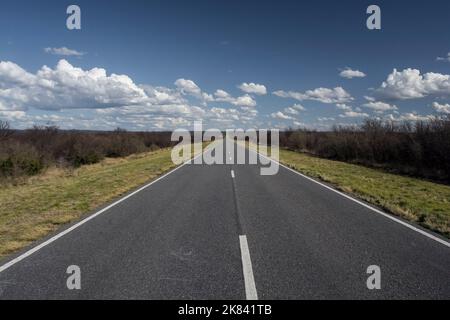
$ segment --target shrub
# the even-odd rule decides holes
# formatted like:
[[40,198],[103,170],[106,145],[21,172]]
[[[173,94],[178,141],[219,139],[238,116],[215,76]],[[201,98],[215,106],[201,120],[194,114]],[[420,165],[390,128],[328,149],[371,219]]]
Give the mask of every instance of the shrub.
[[5,176],[10,176],[13,174],[14,170],[14,166],[12,161],[10,157],[0,157],[0,175]]
[[1,175],[5,176],[9,176],[34,175],[40,173],[44,168],[44,164],[40,155],[33,146],[19,143],[15,143],[7,146],[2,145],[2,152],[0,156],[0,171]]
[[77,140],[72,140],[73,143],[69,149],[68,153],[65,159],[75,167],[78,167],[82,165],[94,164],[100,161],[104,158],[103,143],[102,139],[95,137],[87,137],[83,136],[78,138]]
[[146,146],[142,139],[141,139],[136,135],[130,133],[122,132],[118,132],[116,131],[113,135],[109,137],[109,140],[106,146],[105,152],[107,157],[122,157],[137,153],[143,152],[147,150]]

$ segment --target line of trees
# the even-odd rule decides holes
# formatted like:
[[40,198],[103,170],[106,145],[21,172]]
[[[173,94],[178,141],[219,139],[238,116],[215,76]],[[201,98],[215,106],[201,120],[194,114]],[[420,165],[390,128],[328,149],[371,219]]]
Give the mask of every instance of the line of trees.
[[38,174],[47,167],[55,165],[65,167],[78,167],[82,165],[96,163],[107,157],[122,157],[137,153],[155,150],[159,148],[165,148],[173,145],[170,132],[129,132],[119,128],[114,131],[110,132],[65,131],[53,126],[38,126],[25,130],[13,130],[7,122],[0,120],[0,178]]
[[[450,183],[450,116],[427,121],[407,122],[397,122],[368,119],[359,126],[337,126],[327,133],[303,129],[280,132],[280,146],[294,151],[305,152],[324,158],[382,168],[395,172]],[[13,177],[38,174],[47,167],[54,165],[66,167],[77,167],[98,162],[107,157],[122,157],[134,154],[172,146],[177,142],[170,142],[171,132],[128,132],[120,128],[110,132],[65,131],[53,126],[38,126],[25,130],[13,130],[7,122],[0,120],[0,177]]]
[[450,116],[427,121],[405,122],[382,121],[373,119],[366,120],[359,126],[335,126],[331,132],[319,132],[308,130],[289,130],[280,134],[280,145],[291,150],[310,153],[317,156],[329,159],[361,164],[374,167],[380,167],[404,174],[412,175],[444,182],[450,182]]

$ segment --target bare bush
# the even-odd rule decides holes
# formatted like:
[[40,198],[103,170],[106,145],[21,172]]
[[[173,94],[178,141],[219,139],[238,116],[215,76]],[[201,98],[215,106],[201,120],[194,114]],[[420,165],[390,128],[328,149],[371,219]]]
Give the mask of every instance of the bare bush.
[[9,122],[0,120],[0,141],[5,140],[10,136],[11,136],[13,132],[10,128]]

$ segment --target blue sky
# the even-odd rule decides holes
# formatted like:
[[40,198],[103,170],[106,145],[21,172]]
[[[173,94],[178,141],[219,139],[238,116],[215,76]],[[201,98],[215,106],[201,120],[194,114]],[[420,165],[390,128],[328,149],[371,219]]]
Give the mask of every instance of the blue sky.
[[[0,118],[10,121],[14,127],[23,128],[36,124],[50,123],[66,128],[110,130],[118,126],[133,130],[168,130],[191,126],[193,120],[202,119],[206,126],[223,129],[237,127],[276,128],[304,126],[324,130],[335,124],[355,124],[370,116],[398,121],[424,119],[450,113],[450,2],[446,1],[291,1],[169,1],[25,1],[2,2],[0,20]],[[66,7],[76,3],[81,9],[82,30],[67,30],[66,25]],[[366,26],[366,8],[375,3],[381,8],[381,30],[368,30]]]

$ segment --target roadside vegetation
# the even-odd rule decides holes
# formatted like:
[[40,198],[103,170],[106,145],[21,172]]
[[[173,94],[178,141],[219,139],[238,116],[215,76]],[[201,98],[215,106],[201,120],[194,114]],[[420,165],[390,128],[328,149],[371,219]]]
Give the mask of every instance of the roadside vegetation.
[[381,168],[389,172],[428,179],[445,183],[450,183],[450,117],[445,117],[428,120],[430,121],[404,122],[381,121],[373,119],[367,120],[360,126],[338,126],[328,132],[320,132],[308,130],[290,130],[280,133],[280,146],[289,150],[307,153],[324,158],[358,164],[374,168]]
[[128,132],[119,128],[114,131],[108,132],[64,131],[54,126],[35,126],[26,130],[12,130],[8,123],[0,120],[0,183],[19,181],[23,178],[39,174],[52,167],[67,168],[77,168],[83,165],[95,164],[106,158],[117,158],[152,151],[174,145],[170,140],[171,132]]

